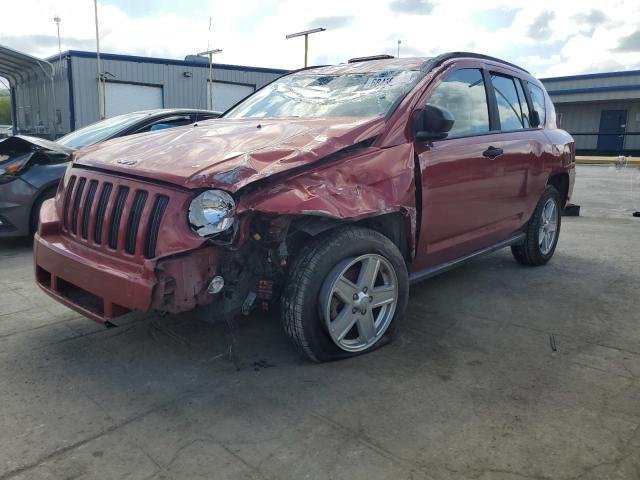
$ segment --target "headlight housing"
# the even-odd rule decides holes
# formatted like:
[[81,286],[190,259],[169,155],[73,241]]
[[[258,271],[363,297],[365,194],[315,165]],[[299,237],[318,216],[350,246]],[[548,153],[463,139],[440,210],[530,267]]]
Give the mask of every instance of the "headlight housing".
[[234,223],[234,216],[236,205],[234,200],[231,195],[224,191],[220,190],[208,190],[195,197],[191,203],[189,209],[189,221],[194,231],[199,235],[204,237],[225,231],[232,227]]
[[31,154],[25,154],[5,161],[0,163],[0,183],[6,183],[13,180],[18,177],[18,174],[27,167],[31,158]]

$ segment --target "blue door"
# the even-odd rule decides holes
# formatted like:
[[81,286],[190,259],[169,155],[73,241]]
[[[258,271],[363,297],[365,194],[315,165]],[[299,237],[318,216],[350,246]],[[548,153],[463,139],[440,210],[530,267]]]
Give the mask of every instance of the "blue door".
[[603,110],[600,117],[599,132],[597,143],[597,149],[600,150],[614,152],[619,152],[623,149],[624,139],[623,133],[625,132],[627,114],[627,110]]

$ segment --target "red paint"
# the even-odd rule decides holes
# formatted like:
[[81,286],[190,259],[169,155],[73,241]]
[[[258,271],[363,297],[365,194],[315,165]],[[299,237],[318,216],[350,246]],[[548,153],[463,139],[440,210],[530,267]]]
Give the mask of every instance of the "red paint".
[[[346,221],[355,221],[394,212],[400,213],[404,219],[410,272],[450,260],[490,245],[522,231],[551,175],[568,172],[571,194],[574,179],[575,151],[572,138],[553,124],[553,107],[548,99],[546,128],[421,143],[413,143],[413,120],[443,77],[459,67],[485,68],[513,74],[539,85],[538,81],[520,71],[488,61],[455,58],[427,74],[404,99],[390,118],[268,119],[216,119],[193,126],[121,138],[78,152],[72,169],[66,174],[55,200],[45,203],[35,244],[36,275],[39,285],[56,299],[94,319],[104,321],[127,311],[155,309],[178,312],[208,303],[214,297],[205,291],[212,277],[219,273],[221,260],[252,247],[250,226],[257,217],[319,216]],[[99,241],[64,226],[63,218],[66,192],[72,177],[99,182],[98,190],[109,183],[115,192],[122,187],[148,193],[133,254],[125,252],[126,225],[133,208],[131,197],[125,202],[116,250],[109,247],[106,227]],[[203,188],[221,188],[235,194],[237,230],[229,246],[213,245],[195,234],[188,225],[187,212],[192,198]],[[419,69],[425,59],[393,59],[316,69],[325,73],[355,73],[397,68]],[[144,250],[151,225],[153,198],[169,197],[153,258],[145,258]],[[95,200],[88,214],[88,233],[94,232],[98,206]],[[489,147],[503,148],[504,153],[492,160],[481,155]],[[76,216],[82,220],[88,192],[85,187]],[[105,215],[105,226],[114,214],[113,201]],[[73,210],[67,209],[67,225],[73,224]],[[275,229],[286,232],[286,221]],[[416,195],[422,194],[422,202],[416,206]]]

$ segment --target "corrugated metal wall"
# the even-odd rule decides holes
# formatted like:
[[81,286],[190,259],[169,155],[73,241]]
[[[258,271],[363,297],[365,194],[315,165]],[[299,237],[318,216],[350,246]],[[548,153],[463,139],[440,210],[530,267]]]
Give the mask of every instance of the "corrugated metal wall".
[[53,138],[69,131],[69,101],[66,62],[64,56],[61,62],[57,60],[52,62],[54,69],[54,82],[42,71],[31,71],[23,73],[24,80],[15,86],[17,113],[17,125],[20,133],[25,134]]
[[[102,71],[111,74],[107,76],[108,80],[162,86],[164,104],[165,108],[181,107],[207,109],[207,88],[208,70],[206,66],[182,65],[103,59],[101,61]],[[96,59],[72,56],[72,65],[76,128],[95,122],[99,118]],[[257,89],[279,77],[281,73],[214,68],[213,73],[214,82],[218,81],[253,85]],[[185,71],[192,76],[185,76]]]
[[[640,132],[640,100],[634,101],[595,103],[579,103],[573,104],[565,103],[556,105],[556,112],[562,115],[562,119],[561,128],[570,132],[579,132],[583,133],[592,132],[599,132],[600,117],[602,110],[627,110],[627,115],[626,132]],[[587,150],[596,150],[598,135],[581,136],[583,135],[575,135],[576,149]],[[636,150],[640,149],[640,136],[633,136],[629,135],[624,140],[624,150]]]
[[[557,113],[562,116],[561,127],[571,133],[599,132],[601,112],[605,110],[627,110],[626,132],[640,132],[640,71],[631,72],[618,72],[559,78],[541,79],[556,107]],[[598,135],[593,135],[574,135],[577,150],[597,150]],[[640,136],[630,135],[624,138],[623,150],[640,150]]]

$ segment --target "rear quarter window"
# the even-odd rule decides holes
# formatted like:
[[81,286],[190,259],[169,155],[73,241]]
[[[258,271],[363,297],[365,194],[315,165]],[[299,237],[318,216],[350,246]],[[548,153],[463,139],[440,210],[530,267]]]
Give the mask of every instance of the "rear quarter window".
[[534,110],[537,110],[540,120],[540,126],[544,126],[546,117],[545,100],[545,96],[542,90],[537,86],[527,82],[527,86],[530,94]]

